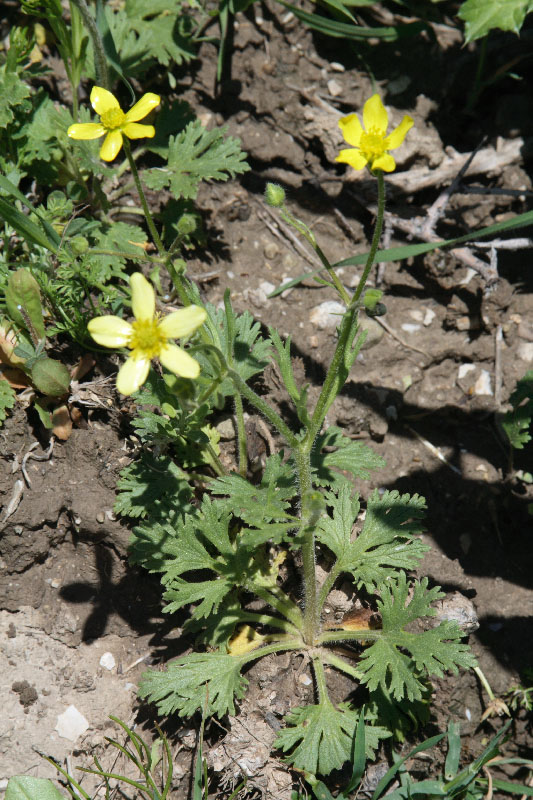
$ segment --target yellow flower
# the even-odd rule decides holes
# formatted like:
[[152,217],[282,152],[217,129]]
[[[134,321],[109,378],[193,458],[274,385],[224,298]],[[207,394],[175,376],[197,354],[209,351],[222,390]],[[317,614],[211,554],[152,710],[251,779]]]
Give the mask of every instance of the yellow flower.
[[367,164],[371,170],[382,170],[386,172],[392,172],[396,167],[395,159],[387,152],[400,146],[414,122],[410,116],[406,115],[400,124],[387,137],[388,115],[379,95],[375,94],[364,103],[363,114],[364,129],[355,113],[340,119],[339,124],[345,141],[355,149],[343,149],[335,160],[339,162],[346,163],[356,170],[363,169]]
[[152,138],[155,134],[154,126],[137,123],[148,115],[160,102],[160,97],[153,93],[147,93],[128,111],[124,113],[114,95],[102,87],[94,86],[91,92],[90,100],[93,108],[100,117],[100,123],[84,123],[74,124],[69,127],[67,132],[68,136],[76,139],[87,140],[99,138],[103,135],[107,135],[100,150],[100,157],[106,161],[111,161],[117,156],[122,146],[124,133],[129,139]]
[[151,360],[158,357],[165,367],[179,376],[193,379],[198,377],[200,369],[198,362],[177,345],[169,343],[169,339],[187,336],[196,330],[206,320],[206,311],[195,304],[169,314],[161,319],[155,312],[155,292],[151,285],[141,273],[137,272],[129,278],[132,292],[132,308],[135,320],[132,324],[114,315],[96,317],[89,322],[88,329],[93,339],[100,345],[112,348],[127,346],[132,352],[119,371],[116,383],[118,391],[125,395],[129,395],[137,391],[147,378]]

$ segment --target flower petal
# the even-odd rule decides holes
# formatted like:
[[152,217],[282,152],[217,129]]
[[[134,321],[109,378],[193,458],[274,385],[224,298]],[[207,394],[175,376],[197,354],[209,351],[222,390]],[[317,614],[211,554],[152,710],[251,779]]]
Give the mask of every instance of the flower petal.
[[340,119],[338,123],[345,141],[353,147],[358,147],[363,133],[363,128],[356,114],[351,114]]
[[110,92],[102,87],[94,86],[91,92],[90,99],[91,104],[96,113],[101,116],[104,113],[113,109],[120,109],[119,103],[115,96]]
[[385,136],[388,124],[388,115],[379,95],[375,94],[365,102],[363,110],[363,118],[364,126],[367,132],[373,132],[380,135]]
[[106,133],[106,130],[102,124],[98,123],[78,123],[70,126],[67,131],[67,135],[73,139],[86,140],[96,139],[102,136]]
[[139,389],[146,380],[150,367],[150,360],[145,357],[140,357],[130,356],[125,362],[118,372],[116,383],[117,390],[122,394],[126,395],[130,395]]
[[396,127],[386,138],[384,144],[386,150],[398,148],[403,142],[406,135],[413,125],[414,121],[410,116],[406,115],[403,119],[399,126]]
[[194,379],[198,377],[200,371],[200,367],[197,361],[193,358],[181,348],[173,344],[167,344],[160,352],[159,358],[162,364],[173,373],[185,378]]
[[116,156],[122,147],[123,141],[122,133],[118,130],[113,130],[108,132],[106,137],[100,149],[100,158],[105,161],[112,161]]
[[335,159],[337,162],[346,163],[356,170],[361,170],[367,165],[367,159],[358,149],[343,149]]
[[205,320],[207,315],[204,309],[196,305],[192,305],[169,314],[162,319],[158,326],[159,331],[167,338],[177,338],[189,335],[199,327]]
[[88,324],[88,330],[94,340],[99,344],[106,347],[114,348],[126,346],[130,339],[133,330],[131,324],[117,316],[109,315],[93,318]]
[[155,134],[155,128],[150,125],[141,124],[133,122],[129,122],[121,128],[123,133],[131,139],[148,138],[152,138]]
[[132,310],[134,315],[137,320],[152,320],[155,315],[155,293],[152,284],[146,279],[142,273],[137,272],[130,275],[130,283],[132,295]]
[[135,122],[140,120],[147,116],[152,110],[160,104],[160,97],[153,93],[146,93],[126,114],[126,122]]
[[385,172],[390,172],[394,171],[396,167],[396,163],[393,157],[389,154],[386,153],[380,156],[379,156],[373,160],[370,166],[372,171],[377,169],[381,170]]

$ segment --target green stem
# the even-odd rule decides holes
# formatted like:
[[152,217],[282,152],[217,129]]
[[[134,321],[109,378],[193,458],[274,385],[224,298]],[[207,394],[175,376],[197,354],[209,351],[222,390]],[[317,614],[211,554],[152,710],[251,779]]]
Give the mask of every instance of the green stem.
[[239,617],[244,621],[274,627],[292,635],[299,634],[299,629],[287,620],[278,618],[268,614],[263,614],[248,612],[242,612]]
[[239,393],[258,410],[278,431],[293,451],[297,449],[299,445],[299,441],[283,420],[271,406],[267,403],[249,387],[236,371],[228,368],[228,376],[232,381]]
[[244,478],[246,478],[247,470],[247,440],[244,419],[244,414],[242,397],[237,390],[234,397],[237,432],[238,454],[239,474]]
[[307,225],[292,215],[288,210],[285,205],[279,207],[281,216],[304,237],[317,254],[328,273],[336,289],[344,303],[348,305],[350,301],[350,297],[337,276],[333,267],[317,243],[314,235]]
[[315,539],[314,528],[321,511],[317,511],[312,502],[312,483],[310,459],[310,449],[301,445],[292,452],[296,462],[301,502],[301,524],[299,537],[301,541],[302,555],[302,564],[304,587],[304,639],[309,646],[313,646],[318,632],[319,617],[318,612],[315,561]]
[[286,640],[277,642],[257,649],[239,658],[243,665],[247,663],[270,654],[287,650],[296,650],[301,649],[302,643],[301,638],[287,638]]
[[166,258],[166,252],[149,210],[145,195],[134,159],[133,159],[128,139],[124,136],[123,141],[124,150],[128,160],[139,196],[149,230],[155,244],[161,257]]
[[211,461],[211,465],[216,473],[220,476],[224,476],[228,474],[226,469],[220,460],[213,447],[209,441],[206,446],[206,450],[208,451]]
[[342,641],[373,641],[377,640],[383,635],[382,631],[376,630],[367,630],[349,631],[341,629],[337,630],[324,632],[319,635],[317,641],[318,645]]
[[374,262],[382,232],[385,206],[385,184],[382,170],[376,170],[375,174],[378,184],[378,205],[375,226],[371,246],[363,274],[351,301],[354,305],[360,298]]
[[269,589],[263,586],[260,586],[251,581],[246,587],[250,591],[254,593],[261,599],[270,605],[291,623],[296,627],[299,632],[302,628],[302,617],[299,609],[282,590],[277,587]]
[[321,705],[328,703],[330,703],[325,674],[323,664],[321,658],[316,655],[313,658],[313,667],[317,686],[319,703]]
[[338,560],[328,574],[321,587],[318,598],[318,613],[320,614],[330,592],[335,582],[341,571],[338,567]]
[[95,73],[97,85],[109,90],[110,86],[105,50],[100,32],[85,0],[70,0],[76,6],[80,13],[86,28],[90,34],[93,44]]
[[322,654],[322,660],[339,670],[349,675],[356,680],[360,681],[364,674],[357,670],[345,660],[328,651],[324,651]]

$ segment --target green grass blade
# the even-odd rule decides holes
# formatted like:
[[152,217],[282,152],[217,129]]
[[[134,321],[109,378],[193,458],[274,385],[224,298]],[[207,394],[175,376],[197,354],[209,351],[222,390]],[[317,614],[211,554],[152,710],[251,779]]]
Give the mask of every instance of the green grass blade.
[[[514,229],[528,226],[533,224],[533,211],[517,215],[511,219],[500,222],[455,238],[436,242],[405,245],[384,250],[378,251],[374,263],[384,263],[392,261],[399,261],[442,248],[451,248],[495,234]],[[313,278],[324,270],[320,269],[305,273],[276,288],[268,297],[271,298],[309,278]],[[369,253],[362,253],[335,263],[332,267],[337,268],[348,266],[355,266],[365,264]]]
[[434,746],[444,738],[445,734],[439,734],[423,742],[412,750],[404,757],[391,767],[379,782],[372,796],[372,800],[377,800],[394,776],[407,760],[417,754]]

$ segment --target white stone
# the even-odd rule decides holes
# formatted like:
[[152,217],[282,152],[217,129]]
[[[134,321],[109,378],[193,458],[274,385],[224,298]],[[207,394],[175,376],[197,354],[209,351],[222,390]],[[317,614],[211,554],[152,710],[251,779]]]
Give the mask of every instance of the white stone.
[[421,325],[410,323],[405,323],[401,325],[402,330],[403,330],[408,333],[414,333],[420,330]]
[[491,378],[490,373],[486,370],[481,370],[479,376],[476,381],[474,385],[474,395],[488,395],[492,396],[493,392],[491,384]]
[[420,309],[416,308],[418,309],[410,309],[408,312],[410,317],[416,322],[423,322],[424,318],[424,312]]
[[99,662],[100,666],[101,666],[108,670],[112,670],[115,667],[116,663],[114,656],[109,652],[105,652],[101,657]]
[[427,308],[425,313],[423,321],[423,325],[427,327],[428,326],[432,323],[436,316],[436,312],[429,308]]
[[458,379],[461,379],[471,372],[475,370],[475,365],[471,363],[466,363],[460,365],[458,369]]
[[522,342],[518,347],[517,352],[518,358],[524,361],[530,362],[533,361],[533,342]]
[[89,727],[89,723],[84,716],[74,705],[70,705],[63,714],[58,715],[57,720],[57,724],[55,729],[60,737],[68,739],[74,743]]
[[340,326],[343,314],[345,313],[345,306],[339,302],[330,300],[322,303],[311,310],[310,317],[310,322],[316,327],[321,330],[329,329],[333,329]]
[[330,95],[333,97],[337,97],[343,93],[343,89],[339,82],[334,79],[330,79],[327,83],[327,87]]

